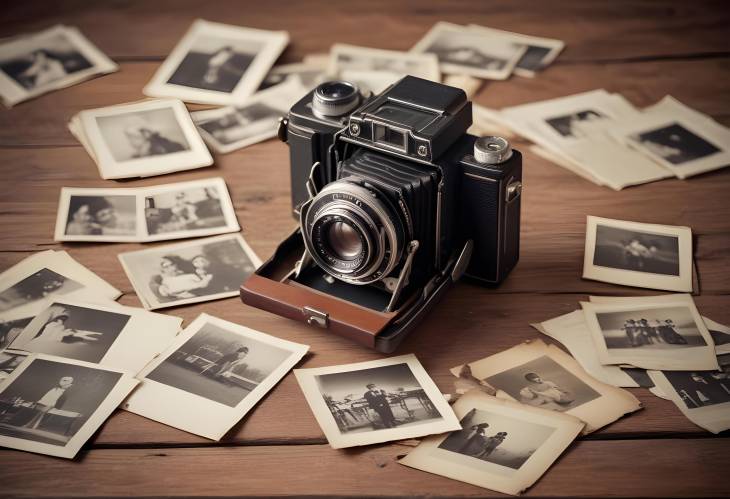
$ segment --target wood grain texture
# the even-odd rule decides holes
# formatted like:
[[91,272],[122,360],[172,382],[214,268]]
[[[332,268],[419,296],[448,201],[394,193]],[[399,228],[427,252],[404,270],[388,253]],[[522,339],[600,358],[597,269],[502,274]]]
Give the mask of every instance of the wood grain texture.
[[[163,244],[59,244],[52,239],[60,187],[135,187],[222,176],[228,184],[244,238],[265,259],[296,224],[290,215],[288,150],[274,139],[217,158],[213,167],[178,174],[116,182],[100,180],[95,164],[66,129],[69,118],[80,110],[142,99],[142,88],[195,17],[264,29],[287,29],[292,42],[280,61],[296,62],[309,53],[325,52],[335,42],[408,50],[437,20],[479,24],[566,40],[567,47],[555,63],[536,77],[485,83],[474,100],[493,109],[600,88],[621,93],[637,106],[649,105],[668,93],[725,124],[730,124],[730,45],[727,41],[728,10],[722,1],[666,2],[565,0],[557,6],[553,2],[470,1],[430,2],[419,0],[357,4],[314,1],[278,3],[185,0],[88,2],[69,0],[52,4],[27,0],[6,7],[0,20],[0,37],[41,29],[58,22],[77,26],[121,66],[121,71],[0,111],[0,230],[0,270],[43,248],[63,249],[124,292],[121,304],[140,305],[117,259],[117,253]],[[330,450],[291,373],[219,444],[120,410],[105,423],[74,462],[0,449],[0,496],[13,497],[372,496],[495,496],[499,494],[401,466],[394,459],[411,448],[392,444],[340,451]],[[685,180],[668,180],[615,192],[592,184],[526,151],[520,264],[497,290],[460,282],[396,353],[415,353],[443,392],[454,389],[449,367],[496,353],[540,334],[528,325],[575,310],[588,294],[647,295],[655,292],[580,279],[586,215],[689,226],[693,229],[699,292],[695,299],[701,314],[730,325],[730,168]],[[714,437],[692,424],[670,403],[642,389],[632,390],[645,408],[575,443],[527,495],[540,497],[730,497],[730,486],[722,475],[722,464],[730,458],[727,434]],[[236,298],[164,310],[189,322],[204,312],[312,347],[299,366],[314,367],[376,359],[382,356],[346,340],[244,305]],[[516,140],[516,147],[525,150],[527,142]]]

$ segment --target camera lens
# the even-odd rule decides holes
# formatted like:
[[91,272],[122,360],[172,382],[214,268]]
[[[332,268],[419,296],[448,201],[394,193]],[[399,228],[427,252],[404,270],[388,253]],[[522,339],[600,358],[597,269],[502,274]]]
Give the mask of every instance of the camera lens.
[[344,115],[356,107],[360,101],[360,93],[358,87],[351,83],[344,81],[330,81],[320,84],[314,91],[312,103],[314,112],[319,115],[331,117]]
[[311,202],[308,208],[302,212],[300,222],[305,246],[318,266],[334,277],[352,284],[369,284],[387,276],[394,268],[402,256],[406,238],[406,224],[390,201],[373,187],[364,185],[351,176],[328,184]]
[[352,226],[340,221],[332,223],[328,230],[328,242],[333,253],[343,260],[352,260],[362,253],[363,247],[360,237]]

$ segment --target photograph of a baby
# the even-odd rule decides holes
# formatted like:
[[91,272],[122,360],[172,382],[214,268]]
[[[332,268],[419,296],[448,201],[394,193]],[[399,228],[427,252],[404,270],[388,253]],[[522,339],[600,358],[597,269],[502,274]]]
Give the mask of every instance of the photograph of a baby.
[[69,236],[94,235],[134,236],[136,232],[136,210],[135,197],[131,195],[118,196],[71,196],[70,200],[65,232]]

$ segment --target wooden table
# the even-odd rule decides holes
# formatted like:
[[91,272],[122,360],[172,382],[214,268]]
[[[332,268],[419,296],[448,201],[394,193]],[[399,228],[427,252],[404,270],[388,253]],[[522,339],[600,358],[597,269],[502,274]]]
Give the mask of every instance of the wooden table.
[[[289,213],[288,148],[273,140],[216,158],[215,167],[123,183],[101,180],[94,164],[65,126],[78,110],[143,99],[142,88],[195,17],[259,28],[288,30],[292,41],[282,61],[295,62],[308,53],[324,52],[335,42],[406,50],[437,20],[478,24],[566,40],[567,48],[557,61],[535,79],[514,78],[503,82],[486,82],[475,101],[496,108],[601,88],[621,93],[638,106],[648,105],[669,94],[728,125],[730,121],[730,48],[727,34],[730,12],[725,2],[566,1],[557,6],[552,2],[425,2],[325,2],[293,4],[286,2],[47,2],[19,0],[3,7],[0,37],[32,31],[57,23],[75,25],[121,66],[121,71],[0,111],[0,146],[2,153],[0,269],[42,249],[62,249],[125,292],[121,304],[140,305],[115,255],[143,246],[136,244],[57,244],[52,238],[60,187],[145,186],[217,176],[226,178],[246,240],[264,258],[295,225]],[[219,444],[122,411],[114,414],[74,461],[0,449],[0,495],[13,497],[170,496],[366,495],[371,496],[492,496],[500,494],[401,466],[395,460],[410,449],[397,443],[337,451],[328,446],[294,379],[290,374]],[[500,351],[539,334],[528,325],[574,310],[588,294],[643,295],[651,292],[581,280],[585,215],[691,226],[695,236],[695,255],[701,290],[695,299],[702,315],[729,324],[730,168],[687,180],[668,180],[615,192],[590,183],[526,151],[521,262],[505,284],[495,291],[464,283],[458,285],[397,352],[416,354],[444,393],[452,390],[451,366]],[[527,495],[545,497],[680,497],[730,495],[727,476],[730,447],[729,435],[712,436],[686,420],[672,403],[636,388],[645,409],[574,443]],[[312,347],[302,366],[315,367],[380,358],[377,354],[343,339],[229,300],[171,309],[188,323],[202,311]]]

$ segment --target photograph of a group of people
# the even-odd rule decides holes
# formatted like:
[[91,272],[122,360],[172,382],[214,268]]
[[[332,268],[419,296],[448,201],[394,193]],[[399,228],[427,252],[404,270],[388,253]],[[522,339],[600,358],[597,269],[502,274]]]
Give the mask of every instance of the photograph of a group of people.
[[549,437],[555,431],[554,427],[546,426],[474,408],[467,413],[460,421],[463,430],[453,432],[440,444],[438,448],[505,467],[504,472],[509,473],[520,468]]
[[316,377],[320,392],[341,433],[354,433],[420,424],[429,420],[442,417],[414,376],[407,363],[393,365],[331,374],[320,375]]
[[93,368],[41,359],[36,359],[0,393],[0,435],[62,446],[67,443],[93,414],[111,391],[120,378],[122,374]]
[[692,409],[726,403],[730,402],[730,354],[717,356],[720,367],[720,371],[663,371],[664,375],[681,398],[688,409]]
[[169,191],[145,197],[145,216],[148,234],[153,235],[174,232],[225,226],[226,220],[223,212],[218,188],[214,186]]
[[600,266],[625,270],[630,270],[658,274],[676,276],[680,276],[680,261],[679,240],[677,236],[646,233],[598,224],[596,228],[595,250],[592,264]]
[[688,307],[671,307],[649,308],[644,310],[598,313],[596,315],[607,349],[630,348],[637,348],[660,349],[702,346],[707,344],[696,325],[693,315]]
[[147,378],[234,408],[290,356],[291,352],[227,330],[215,324],[206,323],[203,327],[158,366],[145,376]]

